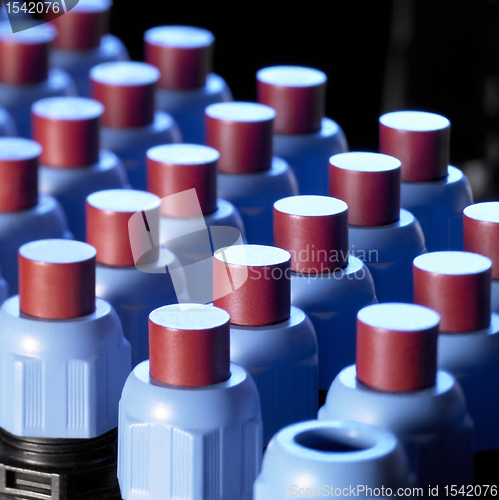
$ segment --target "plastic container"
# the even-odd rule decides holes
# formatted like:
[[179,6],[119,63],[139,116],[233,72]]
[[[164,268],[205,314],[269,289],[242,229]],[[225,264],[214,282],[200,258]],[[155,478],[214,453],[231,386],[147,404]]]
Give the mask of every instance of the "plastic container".
[[218,195],[233,203],[240,212],[244,222],[248,242],[254,244],[273,245],[273,220],[272,209],[274,202],[282,198],[298,194],[298,185],[293,171],[285,161],[272,155],[272,135],[275,112],[272,108],[260,104],[240,102],[213,104],[206,109],[206,144],[220,152],[218,183]]
[[473,463],[472,440],[473,423],[467,411],[465,399],[461,388],[454,376],[443,370],[437,370],[437,348],[439,316],[435,311],[414,304],[388,303],[369,306],[358,312],[357,327],[357,348],[356,365],[346,367],[334,380],[329,390],[326,403],[319,411],[318,420],[343,420],[361,422],[394,432],[406,450],[412,471],[416,474],[417,486],[423,488],[425,494],[429,486],[439,486],[442,494],[443,486],[454,485],[459,486],[472,484]]
[[262,407],[263,429],[263,445],[267,445],[273,435],[279,430],[292,423],[313,418],[316,414],[318,403],[317,337],[311,321],[302,310],[290,305],[290,273],[291,255],[286,251],[278,248],[253,245],[240,245],[218,250],[213,256],[213,276],[214,304],[230,313],[231,329],[231,360],[247,369],[253,377],[258,388]]
[[181,129],[184,142],[188,143],[203,144],[205,136],[204,109],[213,103],[232,101],[231,91],[223,78],[212,72],[213,58],[214,37],[212,33],[204,29],[187,26],[159,26],[146,31],[144,35],[144,56],[146,62],[157,67],[161,73],[157,93],[157,107],[173,116]]
[[[160,306],[177,302],[176,291],[167,267],[177,265],[177,260],[171,252],[163,250],[159,243],[159,217],[160,199],[153,194],[132,190],[124,189],[120,190],[104,190],[88,195],[86,203],[87,242],[97,249],[96,290],[98,296],[108,301],[115,309],[121,321],[124,334],[132,346],[132,367],[148,358],[149,354],[147,319],[150,312]],[[188,301],[186,291],[181,297],[184,303]]]
[[52,20],[58,31],[50,56],[50,63],[52,67],[60,68],[68,73],[74,80],[79,96],[90,97],[89,74],[90,69],[99,64],[117,61],[127,61],[129,57],[126,47],[116,36],[106,33],[109,14],[112,4],[111,0],[79,0],[77,4],[67,13]]
[[16,138],[0,138],[0,265],[4,278],[8,281],[10,294],[18,294],[18,251],[20,246],[28,242],[48,238],[73,238],[67,227],[66,217],[60,203],[52,195],[38,195],[38,160],[43,148],[37,143],[28,139]]
[[370,272],[363,262],[355,256],[349,255],[348,240],[348,208],[345,202],[329,197],[305,195],[281,199],[274,204],[274,245],[291,253],[291,303],[304,310],[310,318],[317,334],[319,349],[319,391],[327,391],[336,375],[346,366],[355,362],[355,337],[357,312],[363,307],[377,302],[374,285]]
[[438,344],[438,366],[453,373],[463,389],[470,413],[475,423],[474,450],[480,452],[499,449],[499,398],[497,398],[497,389],[499,385],[499,367],[497,361],[499,354],[499,315],[491,313],[490,290],[492,267],[490,259],[481,255],[465,252],[452,252],[448,251],[429,253],[414,260],[414,302],[435,309],[441,316],[440,332]]
[[130,183],[135,189],[146,190],[146,153],[149,148],[159,145],[183,141],[177,125],[170,115],[162,111],[155,111],[155,86],[161,74],[154,66],[138,62],[113,62],[99,65],[90,70],[91,96],[103,104],[105,109],[100,134],[102,147],[110,150],[119,156],[127,170]]
[[245,369],[229,361],[229,314],[212,306],[191,304],[190,307],[171,305],[154,310],[149,317],[150,351],[151,357],[134,368],[125,385],[120,404],[118,476],[123,500],[143,498],[150,500],[163,500],[181,498],[215,498],[223,500],[251,500],[253,483],[260,469],[262,444],[262,425],[258,392],[252,379]]
[[499,313],[499,249],[498,245],[499,237],[499,202],[485,202],[472,205],[465,208],[463,212],[464,240],[464,250],[470,252],[478,253],[487,256],[492,262],[492,275],[491,296],[492,312]]
[[283,500],[292,497],[359,497],[374,497],[396,495],[398,489],[411,485],[407,456],[394,433],[368,425],[355,422],[337,421],[308,421],[291,425],[278,432],[271,441],[265,453],[261,471],[254,485],[254,500]]
[[412,111],[400,111],[382,115],[379,121],[380,152],[398,158],[401,162],[401,206],[413,213],[420,223],[423,230],[428,251],[451,250],[463,250],[462,210],[473,202],[471,188],[465,175],[458,169],[449,165],[450,123],[445,117],[432,113]]
[[44,148],[40,157],[39,178],[40,193],[52,195],[59,200],[67,216],[69,227],[77,240],[85,241],[85,200],[88,195],[99,190],[128,187],[126,173],[122,164],[115,154],[109,151],[99,149],[99,122],[104,110],[99,102],[88,98],[48,98],[35,103],[32,110],[34,134],[34,139]]
[[65,71],[55,68],[49,70],[49,46],[58,33],[53,26],[46,24],[37,26],[31,21],[26,21],[27,25],[34,25],[27,30],[13,33],[9,21],[0,22],[0,105],[8,111],[14,120],[20,137],[30,138],[31,132],[31,119],[30,112],[32,104],[39,100],[52,97],[76,95],[76,88],[71,78]]
[[59,500],[90,499],[100,494],[102,498],[120,498],[116,478],[116,446],[119,396],[130,369],[130,347],[123,335],[119,320],[114,310],[106,301],[95,298],[95,249],[86,243],[64,240],[41,240],[23,245],[19,250],[20,270],[20,294],[6,300],[0,311],[0,338],[2,365],[0,376],[1,391],[0,434],[0,492],[4,498],[34,498],[33,493],[41,492],[48,498]]
[[311,195],[328,195],[328,160],[332,155],[348,151],[348,145],[343,131],[335,121],[325,117],[325,98],[327,78],[326,74],[316,69],[297,66],[274,66],[257,71],[257,99],[259,103],[270,106],[276,110],[276,117],[274,121],[274,136],[273,143],[275,155],[287,161],[293,169],[298,181],[300,194]]
[[17,136],[17,128],[12,118],[8,112],[4,109],[0,107],[0,137],[9,136]]
[[375,285],[378,302],[412,302],[413,291],[412,270],[412,260],[426,250],[423,233],[417,219],[409,212],[400,208],[400,160],[389,156],[373,153],[354,152],[335,155],[330,158],[329,175],[329,195],[342,200],[348,204],[349,214],[349,240],[351,253],[364,261],[371,273]]
[[210,147],[190,144],[156,146],[147,151],[148,190],[161,198],[161,214],[159,222],[160,242],[177,256],[186,275],[190,301],[198,303],[210,303],[213,299],[212,274],[212,257],[215,250],[235,244],[242,244],[245,239],[244,223],[237,209],[229,202],[217,197],[217,168],[219,153]]

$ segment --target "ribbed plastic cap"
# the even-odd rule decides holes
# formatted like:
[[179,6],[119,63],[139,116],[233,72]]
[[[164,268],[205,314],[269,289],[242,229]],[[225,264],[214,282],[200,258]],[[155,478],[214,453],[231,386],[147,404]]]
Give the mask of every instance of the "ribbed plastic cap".
[[290,271],[291,257],[289,253],[282,249],[268,246],[254,245],[237,245],[217,250],[214,255],[213,282],[213,297],[219,297],[213,301],[215,305],[229,312],[232,324],[247,326],[262,326],[274,324],[287,320],[290,315]]
[[35,317],[47,319],[67,319],[81,317],[92,313],[95,309],[95,263],[96,249],[80,241],[50,239],[36,241],[25,244],[19,250],[19,285],[20,307],[21,312]]
[[114,128],[121,128],[144,127],[153,123],[155,107],[155,87],[160,75],[158,70],[153,66],[144,63],[127,61],[128,62],[111,62],[98,65],[90,70],[91,93],[93,98],[101,102],[105,109],[102,120],[102,126]]
[[162,198],[161,214],[165,217],[190,217],[198,215],[197,208],[189,204],[180,204],[178,197],[173,201],[167,198],[171,195],[191,189],[195,189],[203,215],[211,214],[217,210],[217,166],[220,155],[216,150],[207,146],[188,144],[173,144],[153,147],[147,151],[147,185],[149,191]]
[[99,159],[99,122],[104,110],[102,104],[95,100],[75,97],[56,97],[40,100],[33,104],[32,109],[33,138],[42,145],[43,149],[40,160],[42,165],[61,168],[70,168],[88,166],[96,163]]
[[219,168],[220,172],[232,174],[242,174],[253,173],[270,169],[272,162],[273,148],[272,144],[273,124],[276,113],[272,108],[259,104],[246,102],[215,103],[205,108],[206,128],[206,144],[212,147],[220,152]]
[[492,279],[499,279],[499,202],[486,202],[472,205],[465,208],[463,214],[464,238],[464,250],[470,252],[478,253],[486,256],[492,260]]
[[395,222],[400,218],[400,161],[393,157],[375,153],[353,152],[339,154],[332,156],[329,161],[329,195],[346,202],[349,210],[349,224],[357,226],[378,226]]
[[[150,241],[158,242],[159,228],[159,213],[161,201],[156,195],[147,192],[128,189],[101,190],[88,196],[85,203],[86,213],[86,241],[97,249],[97,263],[113,266],[132,266],[156,261],[159,256],[159,246],[150,251],[151,245]],[[136,263],[138,256],[144,256]],[[140,216],[131,217],[138,212]]]
[[402,165],[401,179],[405,181],[424,182],[446,178],[448,169],[450,141],[450,123],[448,119],[440,115],[425,112],[411,111],[401,111],[383,114],[379,121],[379,130],[380,152],[397,158],[401,161]]
[[348,207],[346,203],[334,198],[322,196],[292,196],[277,201],[274,205],[274,246],[287,250],[291,255],[291,270],[298,273],[311,273],[315,274],[331,271],[337,268],[345,268],[348,264]]
[[164,383],[179,386],[197,387],[213,385],[227,380],[230,376],[230,317],[226,311],[210,305],[186,304],[181,305],[176,304],[157,308],[149,314],[149,329],[150,375],[155,379]]
[[161,88],[173,90],[183,90],[200,88],[205,85],[207,76],[212,70],[212,65],[214,37],[210,31],[196,27],[184,26],[160,26],[147,30],[144,35],[145,49],[145,60],[159,69],[161,73],[159,84]]
[[25,85],[43,82],[48,79],[49,63],[49,45],[56,37],[57,31],[53,26],[46,24],[37,26],[31,21],[26,21],[27,26],[33,25],[28,29],[13,34],[9,21],[0,22],[0,82],[15,85]]
[[36,206],[38,202],[38,159],[42,151],[41,145],[31,140],[14,137],[2,137],[0,140],[0,212],[7,212],[24,210]]
[[491,270],[492,262],[486,257],[474,253],[449,251],[427,253],[419,256],[413,261],[414,289],[414,302],[431,308],[437,311],[441,317],[440,331],[445,332],[471,332],[489,326],[491,317]]
[[376,390],[391,392],[404,392],[420,390],[435,385],[437,369],[437,351],[438,329],[440,318],[435,311],[418,305],[397,303],[387,303],[368,306],[360,310],[357,316],[357,337],[356,370],[358,380]]
[[321,121],[325,114],[325,98],[327,78],[324,72],[312,68],[293,66],[276,66],[263,69],[257,72],[257,98],[259,103],[267,105],[276,110],[276,118],[274,124],[274,132],[280,134],[302,134],[314,132],[321,129]]
[[63,15],[51,20],[58,30],[58,34],[53,45],[59,49],[75,51],[88,50],[100,46],[104,26],[107,22],[108,13],[112,5],[111,0],[80,0],[70,11]]

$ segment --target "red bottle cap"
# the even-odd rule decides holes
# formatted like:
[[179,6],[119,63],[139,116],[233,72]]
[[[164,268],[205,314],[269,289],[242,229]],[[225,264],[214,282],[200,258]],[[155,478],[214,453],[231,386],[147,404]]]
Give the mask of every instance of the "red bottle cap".
[[145,127],[154,122],[155,100],[155,86],[159,78],[159,71],[151,65],[139,62],[125,61],[127,62],[111,62],[98,65],[90,70],[91,96],[101,102],[105,109],[102,120],[102,126],[114,128],[122,128]]
[[214,255],[213,280],[213,287],[214,305],[229,312],[231,324],[247,326],[266,326],[287,320],[290,315],[290,273],[291,255],[286,251],[275,247],[256,245],[233,245],[216,251]]
[[431,308],[438,312],[441,317],[440,331],[445,332],[471,332],[489,326],[491,315],[491,261],[486,257],[474,253],[449,251],[427,253],[416,257],[413,263],[414,289],[414,302]]
[[212,65],[214,37],[210,31],[196,27],[184,26],[160,26],[147,30],[144,35],[145,49],[145,61],[160,69],[161,77],[159,81],[159,87],[172,90],[183,90],[200,88],[205,85],[207,76],[212,70]]
[[471,205],[465,208],[463,214],[464,238],[464,250],[470,252],[482,254],[492,260],[492,279],[499,279],[499,202],[487,202]]
[[373,153],[354,152],[339,154],[332,156],[329,161],[329,195],[346,202],[349,210],[349,224],[359,226],[378,226],[396,222],[400,216],[400,161],[394,157]]
[[31,21],[26,21],[27,25],[32,27],[13,34],[9,21],[0,23],[0,82],[8,84],[21,85],[39,83],[47,80],[49,69],[49,45],[56,37],[57,31],[53,26],[46,24],[37,26]]
[[153,247],[150,242],[157,242],[159,237],[159,211],[161,202],[157,196],[146,192],[128,189],[101,190],[88,196],[86,200],[86,241],[97,250],[97,263],[112,266],[132,266],[156,261],[159,257],[159,246]]
[[227,380],[230,376],[230,317],[226,311],[209,305],[187,304],[180,305],[176,304],[157,308],[149,314],[149,332],[150,374],[154,379],[167,384],[189,387],[197,387],[213,385]]
[[272,143],[273,123],[276,113],[272,108],[260,104],[245,102],[229,102],[210,105],[205,109],[206,131],[206,144],[212,147],[220,152],[219,170],[224,173],[235,174],[242,174],[253,173],[270,169],[272,162],[273,148]]
[[113,3],[108,0],[80,0],[72,9],[62,16],[59,16],[51,20],[58,30],[58,34],[53,45],[59,49],[75,51],[87,50],[99,47],[107,19],[108,13]]
[[95,262],[96,250],[91,246],[82,242],[67,240],[48,239],[31,242],[21,246],[19,250],[19,285],[20,309],[23,313],[40,318],[49,319],[67,319],[81,317],[92,313],[95,309]]
[[72,97],[57,97],[40,100],[33,104],[32,109],[33,138],[42,145],[43,149],[40,160],[42,165],[61,168],[69,168],[89,166],[98,162],[99,158],[99,120],[104,111],[102,104],[97,101],[91,99]]
[[322,196],[292,196],[277,201],[274,205],[274,245],[287,250],[291,255],[291,270],[298,273],[310,273],[314,274],[328,272],[338,268],[345,268],[348,264],[348,207],[346,203],[334,198]]
[[436,380],[437,366],[437,350],[438,330],[440,318],[436,311],[413,304],[390,303],[367,306],[360,310],[357,316],[357,334],[356,371],[358,380],[373,389],[389,392],[404,392],[420,390],[433,386]]
[[276,118],[274,124],[274,132],[278,134],[305,134],[321,130],[321,121],[325,114],[325,99],[327,76],[321,71],[311,68],[295,66],[276,66],[263,69],[257,72],[257,90],[258,102],[270,106],[276,110]]
[[14,137],[4,137],[0,139],[0,212],[10,212],[24,210],[36,206],[38,202],[38,159],[42,151],[41,145],[31,140]]
[[383,114],[379,121],[380,152],[397,158],[402,162],[402,180],[407,181],[421,182],[432,181],[445,178],[448,172],[450,140],[450,121],[443,116],[431,113],[412,111],[402,111]]
[[217,210],[217,165],[220,154],[214,149],[206,146],[190,144],[173,144],[153,147],[147,151],[147,174],[148,190],[162,198],[161,212],[164,217],[191,217],[199,215],[196,206],[179,204],[177,200],[167,199],[171,195],[191,189],[195,189],[203,215],[211,214]]

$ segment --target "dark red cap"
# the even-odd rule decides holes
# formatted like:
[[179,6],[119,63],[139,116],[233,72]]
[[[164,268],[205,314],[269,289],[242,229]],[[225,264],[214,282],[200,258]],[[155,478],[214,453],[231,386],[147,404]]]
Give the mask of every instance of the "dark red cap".
[[436,380],[437,366],[437,342],[440,317],[435,311],[418,305],[398,303],[384,303],[365,307],[358,312],[357,319],[356,375],[359,381],[374,389],[389,392],[404,392],[421,390],[433,386]]
[[276,66],[263,69],[257,72],[257,99],[259,103],[267,105],[277,110],[274,125],[274,132],[278,134],[304,134],[314,132],[321,129],[321,121],[325,114],[325,98],[327,78],[324,72],[312,68],[293,66]]
[[205,110],[206,132],[206,144],[212,147],[220,152],[219,169],[221,173],[238,174],[253,173],[270,169],[272,162],[273,148],[272,144],[273,136],[273,123],[275,116],[275,112],[272,108],[260,104],[245,102],[228,102],[210,105]]
[[92,313],[95,309],[95,262],[96,250],[86,243],[69,240],[48,239],[31,242],[24,245],[19,249],[19,285],[20,309],[23,313],[40,318],[49,319],[67,319],[81,317]]
[[194,304],[176,304],[157,308],[149,314],[149,350],[150,376],[163,383],[179,386],[192,387],[208,386],[223,382],[230,377],[230,318],[227,312],[214,306]]
[[379,130],[380,152],[397,158],[402,162],[402,180],[407,181],[421,182],[432,181],[445,178],[448,172],[450,139],[450,121],[443,116],[431,113],[412,111],[402,111],[383,114],[379,120]]
[[464,238],[464,250],[470,252],[478,253],[486,256],[492,260],[492,279],[499,279],[499,202],[486,202],[472,205],[465,208],[463,214]]
[[451,251],[442,251],[423,254],[415,258],[413,264],[414,288],[414,302],[431,308],[437,311],[441,317],[440,331],[445,332],[472,332],[489,326],[491,317],[491,261],[486,257],[474,253]]
[[212,70],[214,36],[210,31],[196,27],[184,26],[160,26],[147,30],[144,35],[145,49],[145,61],[160,69],[161,77],[159,81],[159,87],[172,90],[183,90],[200,88],[205,85],[207,76]]
[[26,21],[27,25],[33,25],[28,29],[13,34],[9,21],[0,23],[0,82],[8,84],[21,85],[39,83],[47,80],[49,68],[49,45],[56,38],[57,30],[49,24],[37,25],[30,21]]
[[154,122],[155,102],[155,86],[159,78],[159,72],[154,66],[139,62],[127,61],[125,62],[113,62],[97,65],[90,70],[91,96],[103,104],[105,109],[102,120],[102,126],[114,128],[124,128],[145,127]]
[[159,246],[153,247],[150,242],[158,242],[159,234],[159,211],[161,202],[159,198],[153,194],[142,191],[127,189],[98,191],[88,196],[85,203],[86,213],[86,241],[97,249],[97,263],[113,266],[132,266],[156,261],[159,256]]
[[191,144],[170,144],[153,147],[147,151],[147,190],[162,198],[161,214],[165,217],[191,217],[199,215],[197,206],[179,203],[178,198],[167,198],[171,195],[195,188],[203,216],[217,211],[217,165],[220,154],[214,149],[206,146]]
[[393,157],[375,153],[352,152],[333,155],[329,161],[329,195],[346,202],[349,210],[349,224],[357,226],[378,226],[396,222],[400,216],[400,161]]
[[274,204],[274,245],[287,250],[291,255],[291,270],[298,273],[311,273],[315,274],[331,271],[338,268],[345,268],[348,264],[348,207],[345,202],[331,197],[305,195],[307,196],[294,196],[281,199]]
[[8,212],[24,210],[36,206],[38,202],[38,159],[42,151],[41,145],[31,140],[14,137],[2,137],[0,140],[0,212]]
[[213,304],[229,312],[231,324],[247,326],[266,326],[287,320],[290,315],[290,273],[291,255],[286,251],[275,247],[256,245],[233,245],[216,251],[214,255],[213,278]]
[[53,45],[59,49],[76,51],[92,49],[100,46],[104,26],[107,21],[108,12],[112,6],[112,2],[108,0],[79,0],[78,4],[68,12],[51,20],[58,30],[58,34]]
[[99,126],[100,118],[104,111],[102,104],[92,99],[73,97],[55,97],[41,100],[34,103],[32,107],[33,138],[42,145],[43,149],[40,160],[41,165],[62,168],[69,168],[89,166],[99,162]]

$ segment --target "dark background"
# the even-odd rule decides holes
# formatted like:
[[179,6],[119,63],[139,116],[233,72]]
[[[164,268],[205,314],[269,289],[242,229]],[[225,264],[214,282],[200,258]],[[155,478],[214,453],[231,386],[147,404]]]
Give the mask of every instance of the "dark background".
[[145,29],[162,24],[183,24],[203,27],[213,32],[216,38],[214,69],[227,80],[236,100],[256,100],[255,72],[262,67],[280,64],[305,65],[323,70],[328,76],[327,115],[337,121],[345,131],[351,150],[377,151],[377,119],[385,111],[412,109],[436,112],[449,118],[452,124],[451,147],[451,163],[463,169],[470,179],[476,200],[499,199],[499,47],[499,2],[494,0],[394,0],[303,2],[291,4],[266,2],[171,2],[164,0],[115,0],[111,18],[111,31],[125,43],[133,59],[141,60],[143,56],[142,37]]

